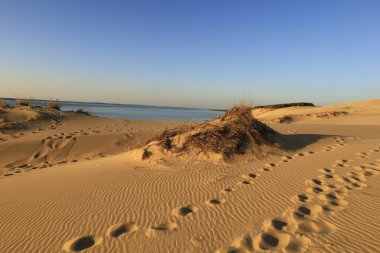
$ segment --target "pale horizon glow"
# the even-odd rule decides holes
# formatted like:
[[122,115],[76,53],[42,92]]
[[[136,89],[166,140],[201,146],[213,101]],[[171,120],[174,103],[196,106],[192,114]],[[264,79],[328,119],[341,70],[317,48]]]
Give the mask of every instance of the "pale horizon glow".
[[204,108],[226,108],[239,101],[248,101],[254,105],[293,102],[311,102],[317,105],[380,98],[380,1],[321,1],[317,2],[289,1],[137,1],[133,3],[129,1],[4,1],[0,2],[0,97],[11,97],[99,102]]

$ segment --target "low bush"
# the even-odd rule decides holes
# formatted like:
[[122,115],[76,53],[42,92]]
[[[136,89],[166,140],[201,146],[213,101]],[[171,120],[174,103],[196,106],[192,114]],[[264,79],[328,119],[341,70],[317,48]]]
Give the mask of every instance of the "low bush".
[[57,109],[55,110],[60,110],[60,102],[57,100],[53,101],[49,101],[46,106],[48,108]]
[[25,106],[31,106],[32,103],[31,99],[16,99],[16,107]]
[[90,115],[90,113],[86,110],[82,108],[79,108],[74,112],[83,114],[87,115]]

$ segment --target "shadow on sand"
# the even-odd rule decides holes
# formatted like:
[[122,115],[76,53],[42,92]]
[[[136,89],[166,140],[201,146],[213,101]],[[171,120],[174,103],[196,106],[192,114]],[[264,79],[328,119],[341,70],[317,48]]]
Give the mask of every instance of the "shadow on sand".
[[284,133],[281,137],[280,145],[282,149],[289,151],[293,151],[296,150],[301,149],[311,144],[316,142],[321,139],[325,138],[329,138],[333,136],[334,135],[330,135],[310,134],[294,134],[284,135]]

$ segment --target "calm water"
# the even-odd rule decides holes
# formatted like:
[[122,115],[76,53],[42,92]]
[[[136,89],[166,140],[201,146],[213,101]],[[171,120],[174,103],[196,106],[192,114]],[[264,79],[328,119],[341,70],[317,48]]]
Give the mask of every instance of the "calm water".
[[[61,110],[68,111],[74,111],[81,108],[89,112],[93,115],[101,117],[115,118],[134,119],[159,120],[169,120],[192,121],[202,121],[214,118],[221,114],[220,112],[205,110],[207,109],[198,109],[174,107],[149,106],[143,105],[131,105],[109,104],[86,103],[64,102],[60,102]],[[31,105],[38,106],[42,106],[46,104],[46,101],[33,100]],[[15,106],[15,100],[5,100],[8,105]]]

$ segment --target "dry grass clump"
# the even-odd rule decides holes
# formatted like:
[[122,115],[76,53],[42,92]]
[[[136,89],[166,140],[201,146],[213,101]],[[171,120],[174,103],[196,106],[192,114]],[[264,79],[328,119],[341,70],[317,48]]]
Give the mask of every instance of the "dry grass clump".
[[16,107],[26,106],[30,107],[32,103],[31,99],[16,99]]
[[292,116],[287,115],[283,115],[285,116],[282,116],[274,120],[275,123],[290,123],[294,120]]
[[82,108],[79,108],[74,112],[87,115],[90,115],[89,111],[86,110]]
[[332,111],[330,112],[326,112],[316,113],[314,116],[314,117],[319,118],[325,118],[336,117],[344,115],[346,115],[349,113],[345,111]]
[[6,104],[4,99],[0,99],[0,108],[4,108],[7,107],[7,104]]
[[189,154],[202,154],[207,156],[215,154],[219,155],[224,159],[232,158],[235,155],[252,154],[257,158],[263,156],[272,150],[278,148],[275,144],[278,134],[268,126],[253,118],[250,107],[243,105],[236,105],[218,118],[195,126],[187,126],[165,131],[159,136],[150,141],[146,146],[143,153],[143,158],[149,158],[154,149],[151,149],[152,145],[158,145],[167,152],[178,155]]
[[56,110],[60,110],[60,102],[57,100],[53,101],[49,101],[46,106],[48,108],[54,109]]

